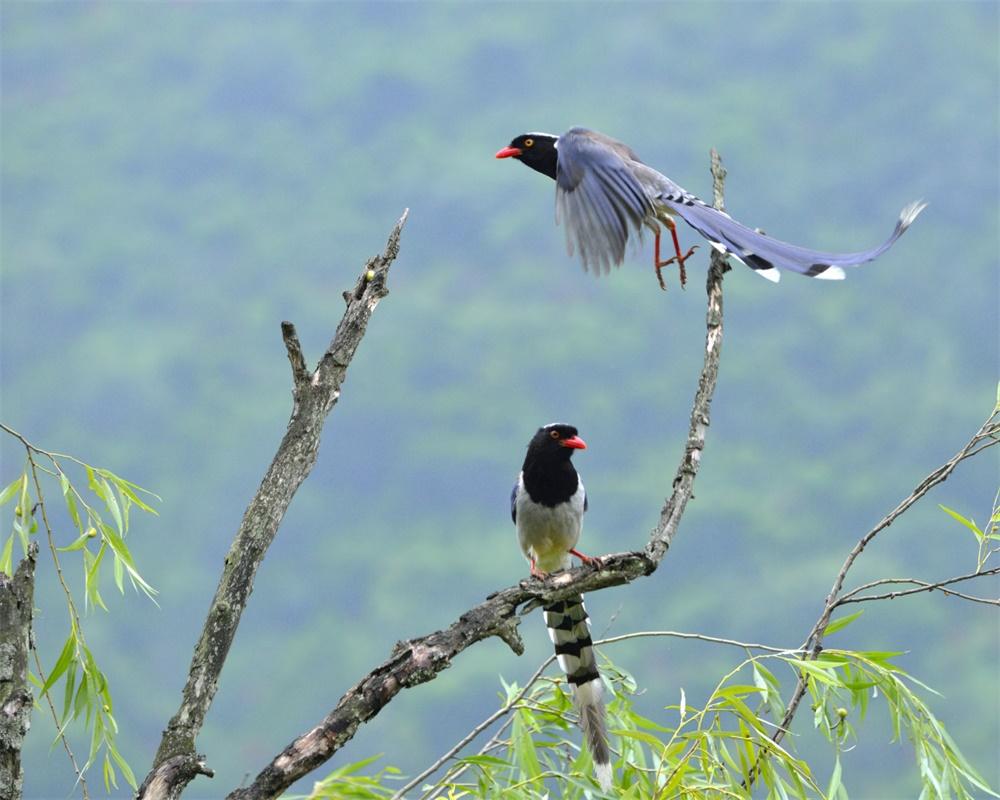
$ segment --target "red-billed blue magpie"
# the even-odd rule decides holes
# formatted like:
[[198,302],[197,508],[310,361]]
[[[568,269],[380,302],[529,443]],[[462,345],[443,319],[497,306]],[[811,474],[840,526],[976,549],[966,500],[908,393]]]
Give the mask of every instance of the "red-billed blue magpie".
[[[584,485],[570,459],[576,450],[587,448],[574,426],[553,422],[539,429],[529,443],[522,469],[511,495],[511,515],[516,527],[520,548],[529,562],[532,576],[543,577],[550,572],[571,567],[572,554],[589,564],[596,562],[575,549],[581,533],[583,518],[588,506]],[[576,595],[543,608],[545,622],[560,665],[572,687],[581,725],[591,753],[596,777],[603,789],[610,789],[612,780],[609,743],[606,730],[602,680],[598,671],[582,595]]]
[[[854,253],[826,253],[789,244],[751,229],[710,206],[642,162],[630,147],[605,135],[576,126],[561,136],[544,133],[527,133],[517,137],[495,154],[498,159],[512,157],[556,181],[556,220],[565,226],[568,253],[579,252],[584,268],[604,272],[623,263],[627,241],[632,233],[641,237],[644,225],[655,233],[654,264],[661,288],[666,288],[660,270],[676,260],[682,287],[686,280],[684,264],[695,248],[682,255],[673,217],[679,216],[719,251],[738,260],[773,282],[780,280],[779,270],[789,270],[811,277],[836,280],[845,278],[844,267],[854,267],[871,261],[886,251],[905,231],[927,205],[918,201],[903,208],[892,235],[878,247]],[[672,234],[675,255],[663,261],[660,257],[660,223]]]

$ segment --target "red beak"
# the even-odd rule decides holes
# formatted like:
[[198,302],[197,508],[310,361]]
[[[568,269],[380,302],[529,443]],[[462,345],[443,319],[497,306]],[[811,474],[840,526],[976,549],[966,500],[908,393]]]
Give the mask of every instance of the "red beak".
[[559,443],[564,447],[574,449],[586,449],[587,447],[586,443],[578,436],[574,436],[567,439],[561,439]]
[[498,159],[518,156],[522,155],[522,150],[515,147],[507,146],[498,151],[494,157]]

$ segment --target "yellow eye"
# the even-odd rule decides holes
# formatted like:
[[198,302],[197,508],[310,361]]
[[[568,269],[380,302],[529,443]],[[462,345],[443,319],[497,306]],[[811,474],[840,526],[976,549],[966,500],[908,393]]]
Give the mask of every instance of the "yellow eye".
[[524,140],[524,146],[528,148],[532,147],[534,143],[534,140],[530,138]]
[[556,430],[551,430],[549,436],[553,439],[559,439],[560,437],[560,433]]

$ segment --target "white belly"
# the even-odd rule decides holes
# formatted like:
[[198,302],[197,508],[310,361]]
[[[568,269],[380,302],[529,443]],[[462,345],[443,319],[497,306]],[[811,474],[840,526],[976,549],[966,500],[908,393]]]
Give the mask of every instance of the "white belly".
[[533,502],[521,485],[516,504],[516,513],[518,540],[522,551],[529,560],[534,560],[538,569],[544,572],[551,572],[570,566],[569,550],[576,547],[582,528],[584,488],[581,480],[576,492],[569,501],[554,507],[546,507]]

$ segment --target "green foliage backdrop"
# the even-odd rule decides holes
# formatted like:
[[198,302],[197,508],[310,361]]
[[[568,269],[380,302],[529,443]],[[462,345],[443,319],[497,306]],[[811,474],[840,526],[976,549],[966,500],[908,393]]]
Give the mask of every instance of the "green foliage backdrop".
[[[104,592],[112,615],[91,614],[88,639],[114,687],[122,753],[143,773],[177,697],[224,553],[286,422],[291,386],[277,322],[294,320],[309,356],[319,355],[341,313],[341,293],[405,207],[412,209],[389,297],[379,309],[328,427],[318,468],[301,491],[263,568],[200,744],[219,776],[191,787],[190,796],[218,797],[321,716],[397,640],[445,625],[488,592],[525,574],[504,505],[526,441],[537,425],[560,418],[578,425],[590,446],[579,463],[593,501],[583,542],[588,553],[637,547],[653,524],[683,441],[704,332],[699,267],[687,292],[658,292],[644,251],[607,279],[583,275],[564,252],[548,181],[491,155],[516,133],[585,124],[626,140],[648,161],[697,194],[708,195],[708,147],[718,147],[729,169],[727,201],[732,214],[779,237],[819,247],[857,249],[883,239],[903,204],[924,196],[932,205],[889,255],[836,284],[789,278],[773,287],[738,266],[727,280],[727,339],[705,468],[675,547],[654,579],[589,601],[597,633],[666,627],[796,646],[814,621],[833,575],[853,541],[974,432],[992,402],[997,374],[997,7],[994,3],[680,4],[84,4],[4,2],[2,14],[2,299],[3,419],[34,441],[103,465],[161,494],[160,517],[137,520],[129,544],[161,604]],[[843,647],[908,650],[903,666],[947,695],[935,708],[991,784],[999,784],[995,613],[923,596],[876,608],[844,632]],[[413,772],[494,707],[498,673],[522,682],[549,650],[540,621],[521,660],[494,641],[472,650],[436,682],[400,697],[350,745],[349,761],[377,752]],[[910,514],[859,563],[858,580],[894,575],[939,576],[970,568],[960,532],[930,503]],[[615,651],[637,678],[646,712],[709,692],[726,659],[704,644],[646,642]],[[870,721],[858,749],[842,756],[855,797],[913,797],[911,754]],[[27,748],[26,798],[63,797],[73,781],[39,714]],[[967,466],[931,498],[983,520],[995,490],[995,458]],[[57,598],[40,568],[38,643],[51,664],[66,637]],[[22,453],[6,440],[0,485],[16,476]]]

